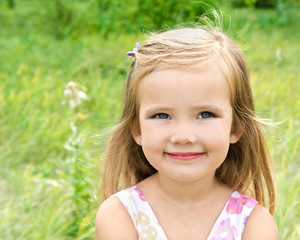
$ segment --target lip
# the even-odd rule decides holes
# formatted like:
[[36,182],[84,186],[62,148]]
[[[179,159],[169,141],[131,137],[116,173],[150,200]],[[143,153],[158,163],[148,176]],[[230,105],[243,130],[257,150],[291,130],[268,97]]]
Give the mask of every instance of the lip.
[[192,160],[196,159],[204,155],[204,153],[202,152],[166,152],[166,156],[167,155],[172,158],[177,160],[181,160],[185,161]]

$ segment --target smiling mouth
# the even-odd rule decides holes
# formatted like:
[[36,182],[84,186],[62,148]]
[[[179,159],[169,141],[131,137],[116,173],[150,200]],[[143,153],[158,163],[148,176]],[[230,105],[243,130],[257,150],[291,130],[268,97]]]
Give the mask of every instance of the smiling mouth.
[[166,152],[166,156],[167,155],[172,158],[178,160],[185,160],[183,161],[189,160],[193,160],[198,158],[204,155],[204,153],[196,152],[178,152],[170,153]]

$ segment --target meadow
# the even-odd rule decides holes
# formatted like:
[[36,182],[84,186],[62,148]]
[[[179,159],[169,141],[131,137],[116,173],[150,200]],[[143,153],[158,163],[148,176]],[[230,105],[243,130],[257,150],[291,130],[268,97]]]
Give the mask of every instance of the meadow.
[[[57,25],[51,12],[47,7],[30,0],[16,2],[16,7],[10,10],[4,2],[0,4],[0,239],[14,240],[21,239],[43,239],[47,240],[74,239],[95,239],[94,219],[100,200],[97,194],[100,178],[98,165],[107,131],[118,120],[121,106],[123,81],[130,64],[130,60],[125,53],[132,49],[137,41],[142,42],[144,38],[143,31],[135,31],[128,33],[114,32],[107,34],[92,28],[92,24],[79,30],[67,24],[62,28],[65,18]],[[245,52],[250,72],[257,110],[261,118],[273,120],[268,131],[268,141],[274,165],[276,179],[277,199],[275,217],[280,233],[280,239],[300,239],[300,174],[300,104],[300,18],[299,7],[288,6],[281,9],[261,9],[224,7],[225,28]]]

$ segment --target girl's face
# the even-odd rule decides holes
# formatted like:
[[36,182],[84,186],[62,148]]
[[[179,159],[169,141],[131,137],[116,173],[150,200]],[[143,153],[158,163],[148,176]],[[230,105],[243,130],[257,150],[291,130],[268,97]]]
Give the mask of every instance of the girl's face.
[[138,89],[139,115],[139,119],[140,127],[132,130],[133,136],[137,144],[141,145],[145,155],[150,164],[157,170],[160,175],[180,182],[194,182],[209,177],[213,178],[216,170],[222,163],[225,160],[230,144],[238,141],[238,136],[231,132],[232,118],[232,108],[230,102],[230,90],[225,78],[219,70],[215,68],[204,72],[194,72],[172,69],[155,71],[146,76],[141,82]]

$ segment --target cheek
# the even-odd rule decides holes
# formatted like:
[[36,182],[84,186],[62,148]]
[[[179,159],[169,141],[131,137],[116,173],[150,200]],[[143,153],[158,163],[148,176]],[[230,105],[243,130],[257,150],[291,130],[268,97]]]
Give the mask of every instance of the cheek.
[[223,125],[217,124],[212,124],[208,126],[204,126],[201,130],[199,130],[200,137],[204,143],[205,141],[207,145],[207,147],[216,149],[219,148],[226,148],[229,146],[230,142],[230,127],[227,126],[222,124]]
[[144,122],[141,122],[140,129],[141,133],[141,137],[142,145],[150,145],[152,143],[156,143],[154,142],[159,141],[158,129],[152,126],[148,122],[148,124]]

